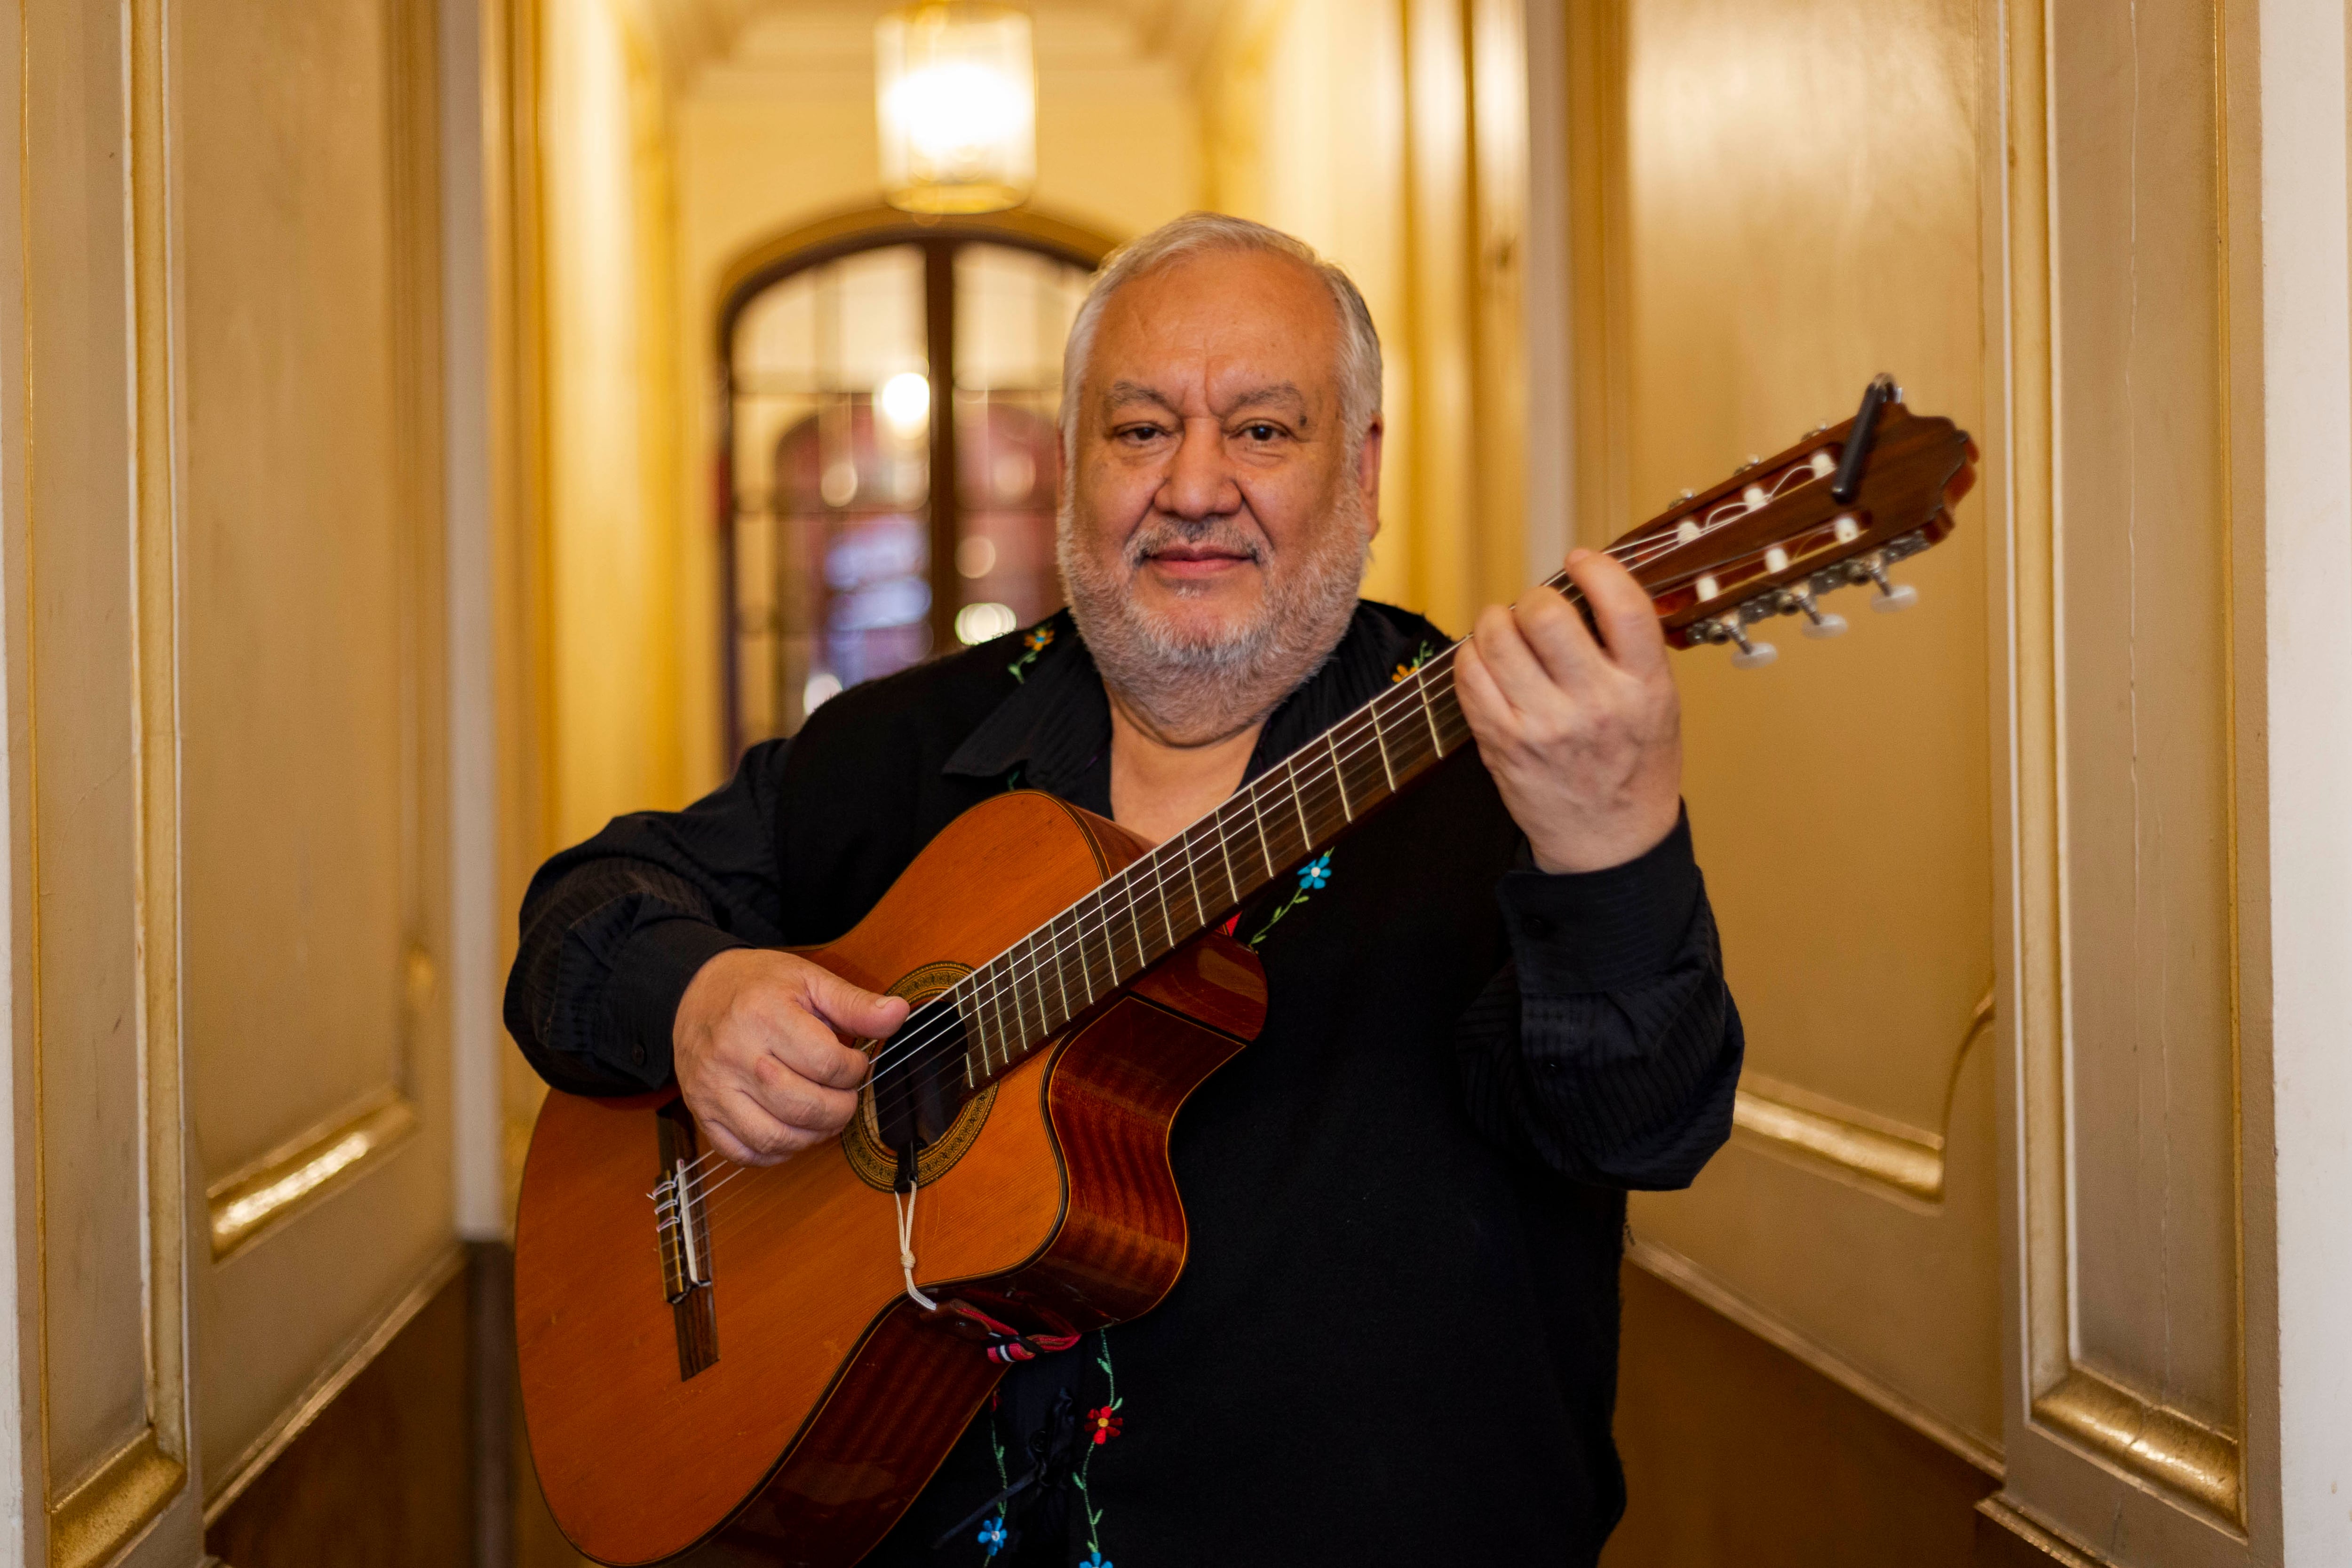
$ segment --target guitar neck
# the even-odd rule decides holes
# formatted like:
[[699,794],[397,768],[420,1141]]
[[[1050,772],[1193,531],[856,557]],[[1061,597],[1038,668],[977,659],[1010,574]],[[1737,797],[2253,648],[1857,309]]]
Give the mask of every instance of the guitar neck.
[[[1219,807],[1106,880],[1098,888],[957,984],[950,1003],[964,1020],[966,1083],[977,1089],[1003,1074],[1076,1018],[1328,845],[1347,828],[1471,741],[1452,675],[1458,642],[1401,674],[1391,687],[1236,791]],[[1546,584],[1581,601],[1562,573]]]

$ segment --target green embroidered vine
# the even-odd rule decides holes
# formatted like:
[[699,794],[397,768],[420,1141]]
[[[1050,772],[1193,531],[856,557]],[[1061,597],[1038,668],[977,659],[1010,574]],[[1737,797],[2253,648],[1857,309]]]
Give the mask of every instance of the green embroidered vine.
[[1245,946],[1255,951],[1274,928],[1291,910],[1307,901],[1312,893],[1328,884],[1332,852],[1327,850],[1321,856],[1301,867],[1297,873],[1297,885],[1287,898],[1272,911],[1256,935],[1247,939]]
[[1093,1504],[1089,1483],[1090,1466],[1097,1449],[1119,1435],[1124,1422],[1119,1413],[1123,1402],[1117,1396],[1115,1371],[1109,1353],[1107,1330],[1097,1334],[1100,1352],[1097,1364],[1104,1371],[1107,1381],[1107,1404],[1090,1411],[1087,1417],[1088,1437],[1085,1457],[1070,1479],[1079,1494],[1088,1524],[1087,1543],[1089,1553],[1078,1568],[1113,1568],[1110,1561],[1103,1556],[1099,1537],[1103,1511]]
[[1397,684],[1421,668],[1434,653],[1429,643],[1423,641],[1412,659],[1396,666],[1391,678],[1391,684]]

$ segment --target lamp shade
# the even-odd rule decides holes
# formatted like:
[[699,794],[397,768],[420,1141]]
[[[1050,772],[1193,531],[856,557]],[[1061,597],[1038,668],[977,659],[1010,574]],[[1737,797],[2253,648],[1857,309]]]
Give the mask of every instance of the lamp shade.
[[1034,88],[1030,19],[1022,12],[974,0],[949,0],[886,14],[877,24],[877,86],[881,172],[886,199],[899,209],[929,214],[966,214],[1007,209],[1026,200],[1034,173]]

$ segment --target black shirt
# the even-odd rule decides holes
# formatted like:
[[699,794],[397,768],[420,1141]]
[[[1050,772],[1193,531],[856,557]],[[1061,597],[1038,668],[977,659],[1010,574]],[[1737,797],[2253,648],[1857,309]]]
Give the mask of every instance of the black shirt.
[[[1612,1435],[1623,1189],[1684,1186],[1727,1134],[1743,1042],[1685,822],[1639,861],[1587,875],[1541,874],[1474,751],[1458,754],[1243,911],[1234,929],[1264,960],[1271,998],[1263,1034],[1199,1090],[1176,1121],[1171,1155],[1192,1226],[1187,1271],[1157,1311],[1015,1371],[871,1563],[1592,1563],[1623,1504]],[[816,945],[845,933],[947,821],[1004,788],[1037,788],[1109,815],[1109,709],[1092,661],[1066,613],[1029,632],[841,694],[792,738],[752,747],[731,783],[681,813],[635,813],[548,862],[530,885],[505,1013],[517,1041],[549,1082],[577,1093],[636,1092],[668,1082],[674,1010],[698,966],[728,946]],[[1328,661],[1270,716],[1248,768],[1255,779],[1445,642],[1420,617],[1366,602]],[[930,1546],[1026,1470],[1041,1450],[1059,1485],[1033,1487]]]

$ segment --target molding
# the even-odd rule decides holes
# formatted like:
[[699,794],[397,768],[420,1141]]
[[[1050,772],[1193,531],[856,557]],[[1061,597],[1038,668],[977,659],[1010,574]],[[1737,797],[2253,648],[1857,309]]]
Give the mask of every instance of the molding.
[[2177,1498],[2187,1500],[2236,1533],[2243,1531],[2241,1448],[2237,1440],[2172,1409],[2148,1401],[2078,1365],[2064,1380],[2032,1401],[2033,1419],[2135,1478]]
[[89,1568],[109,1559],[155,1520],[179,1492],[187,1476],[184,1466],[163,1452],[151,1427],[113,1455],[98,1471],[49,1508],[48,1558],[51,1568]]
[[276,1227],[344,1187],[378,1165],[418,1129],[418,1118],[414,1103],[388,1088],[371,1095],[356,1107],[318,1124],[206,1187],[213,1259],[224,1260]]
[[440,1251],[394,1304],[362,1330],[269,1426],[225,1468],[220,1485],[205,1501],[204,1521],[207,1530],[381,1353],[436,1295],[467,1267],[467,1252],[464,1244],[454,1241]]
[[1026,207],[984,214],[922,216],[885,205],[833,214],[758,241],[739,253],[723,273],[716,292],[721,363],[725,363],[733,320],[750,298],[790,273],[854,251],[891,244],[950,238],[1027,246],[1100,263],[1121,241],[1094,229]]
[[1934,1134],[1905,1134],[1864,1124],[1861,1121],[1810,1109],[1744,1086],[1735,1092],[1734,1125],[1779,1151],[1829,1163],[1843,1171],[1926,1202],[1937,1203],[1943,1198],[1946,1175],[1943,1139]]
[[1884,1413],[1906,1425],[1996,1481],[2005,1479],[2004,1459],[1998,1449],[1714,1279],[1701,1266],[1670,1248],[1635,1237],[1628,1240],[1626,1260],[1798,1360]]
[[[2007,1532],[2059,1568],[2107,1568],[2106,1560],[2094,1555],[2007,1497],[2005,1491],[1979,1500],[1975,1510],[1992,1527]],[[1984,1561],[1979,1548],[1979,1562]]]
[[[1776,1152],[1807,1163],[1824,1162],[1843,1173],[1890,1188],[1906,1197],[1937,1205],[1943,1200],[1946,1180],[1945,1134],[1924,1132],[1752,1071],[1744,1074],[1735,1097],[1734,1125]],[[1949,1125],[1952,1095],[1969,1051],[1990,1027],[1994,1019],[1994,993],[1990,990],[1977,1005],[1957,1049],[1947,1086],[1942,1125]]]

